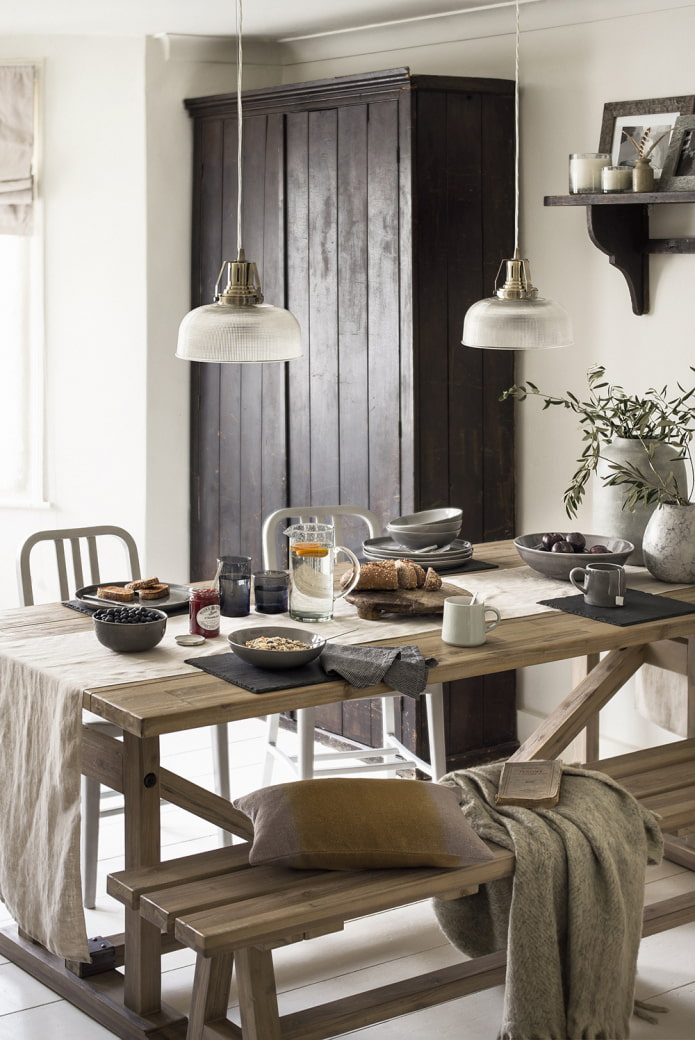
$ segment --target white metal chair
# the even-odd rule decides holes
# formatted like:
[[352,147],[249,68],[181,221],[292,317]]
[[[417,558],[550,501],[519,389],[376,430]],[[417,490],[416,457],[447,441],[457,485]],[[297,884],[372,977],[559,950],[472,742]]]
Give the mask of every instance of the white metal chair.
[[[426,701],[430,762],[425,761],[401,744],[395,733],[394,694],[382,696],[382,718],[383,726],[382,747],[373,748],[352,742],[355,750],[315,752],[315,708],[306,708],[297,710],[298,754],[287,754],[279,745],[280,715],[268,716],[263,779],[264,786],[271,782],[274,761],[278,759],[288,764],[299,779],[311,779],[316,775],[343,775],[351,773],[382,771],[394,772],[409,768],[417,768],[435,780],[446,772],[443,696],[442,684],[428,685],[423,694]],[[262,533],[263,565],[265,569],[278,569],[278,536],[281,523],[290,520],[327,522],[334,524],[337,544],[343,544],[344,521],[348,518],[365,523],[371,537],[378,537],[383,529],[375,513],[358,506],[348,505],[298,506],[279,509],[270,514],[263,523]],[[361,764],[346,764],[344,760],[357,758],[365,761]],[[317,766],[317,762],[328,764]]]
[[[141,578],[141,571],[137,546],[132,534],[122,528],[109,525],[40,531],[28,537],[19,548],[17,559],[17,579],[20,604],[27,607],[34,604],[34,583],[32,579],[31,554],[37,544],[45,541],[54,545],[60,600],[72,599],[76,591],[88,584],[97,584],[101,581],[98,550],[109,545],[123,550],[127,570],[119,573],[132,579]],[[100,817],[122,812],[122,808],[102,808],[102,801],[114,794],[108,790],[102,794],[99,782],[83,775],[82,780],[82,868],[84,905],[89,909],[95,906],[99,828]],[[230,789],[227,725],[216,726],[213,750],[216,789],[220,796],[229,799]],[[119,738],[123,735],[120,728],[85,712],[84,723],[110,736]],[[223,840],[229,844],[232,837],[223,831]],[[107,580],[115,575],[107,574]]]

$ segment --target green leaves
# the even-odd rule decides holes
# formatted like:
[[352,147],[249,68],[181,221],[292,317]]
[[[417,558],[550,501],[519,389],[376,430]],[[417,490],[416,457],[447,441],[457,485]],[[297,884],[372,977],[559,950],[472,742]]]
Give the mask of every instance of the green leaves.
[[695,483],[695,472],[690,446],[692,436],[695,431],[695,386],[687,390],[678,382],[678,394],[670,397],[667,385],[660,390],[650,387],[641,395],[628,395],[621,385],[607,383],[603,365],[595,364],[587,370],[588,398],[582,401],[573,391],[566,391],[564,395],[550,395],[543,392],[531,381],[514,385],[502,393],[500,401],[511,399],[524,401],[531,396],[542,398],[544,411],[555,406],[573,411],[577,416],[585,445],[570,483],[564,493],[563,498],[568,516],[575,517],[584,496],[589,479],[596,470],[601,453],[601,446],[620,438],[640,440],[645,452],[644,468],[608,463],[612,473],[604,482],[610,486],[625,484],[629,489],[624,507],[632,511],[639,502],[686,504],[689,499],[684,488],[679,488],[672,472],[662,479],[653,466],[654,447],[647,442],[654,440],[667,443],[682,450],[679,457],[687,462],[690,473],[690,487]]

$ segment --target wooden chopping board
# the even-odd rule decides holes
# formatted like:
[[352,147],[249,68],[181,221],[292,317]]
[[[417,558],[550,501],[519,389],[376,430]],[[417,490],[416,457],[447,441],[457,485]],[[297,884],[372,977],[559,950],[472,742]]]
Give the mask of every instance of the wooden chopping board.
[[356,606],[359,618],[370,620],[379,620],[383,614],[391,613],[402,614],[443,614],[443,605],[446,598],[456,595],[471,595],[467,590],[450,584],[443,583],[440,589],[434,590],[419,589],[379,590],[359,591],[350,593],[345,596],[346,601]]

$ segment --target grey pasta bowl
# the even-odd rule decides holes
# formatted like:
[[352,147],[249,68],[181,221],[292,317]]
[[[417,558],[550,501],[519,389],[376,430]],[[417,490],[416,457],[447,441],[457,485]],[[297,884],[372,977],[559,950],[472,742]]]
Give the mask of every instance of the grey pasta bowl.
[[[595,535],[585,535],[586,543],[586,551],[577,553],[556,553],[540,548],[542,533],[533,533],[516,537],[513,542],[519,554],[526,564],[547,577],[557,580],[569,581],[569,575],[572,568],[584,566],[591,562],[614,563],[624,565],[634,548],[634,544],[624,539]],[[593,545],[604,545],[609,551],[605,553],[592,553],[588,551]]]
[[[259,627],[255,626],[233,631],[228,636],[228,641],[233,652],[243,660],[260,668],[274,670],[281,670],[298,667],[318,658],[324,649],[326,642],[324,638],[308,630],[279,626]],[[290,640],[303,643],[306,649],[269,649],[247,646],[248,642],[257,640],[262,638]]]

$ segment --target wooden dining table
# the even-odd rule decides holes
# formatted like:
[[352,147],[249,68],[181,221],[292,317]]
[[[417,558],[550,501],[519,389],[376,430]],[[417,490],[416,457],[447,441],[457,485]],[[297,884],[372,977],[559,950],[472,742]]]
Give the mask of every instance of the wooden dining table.
[[[384,684],[358,690],[340,678],[257,695],[193,667],[184,673],[83,687],[82,707],[122,729],[123,740],[116,740],[87,726],[82,731],[82,771],[125,796],[125,867],[141,867],[160,863],[160,801],[164,799],[248,840],[249,822],[225,800],[161,766],[160,738],[166,734],[391,692]],[[695,736],[695,586],[683,586],[667,594],[694,606],[693,613],[621,627],[545,607],[520,616],[506,616],[481,646],[464,648],[447,645],[441,640],[441,617],[434,615],[420,621],[421,629],[407,639],[437,663],[430,668],[428,682],[443,682],[562,660],[575,660],[574,688],[518,751],[514,757],[557,757],[573,742],[584,741],[583,762],[598,758],[598,712],[643,663],[652,663],[688,676],[691,736]],[[121,1038],[185,1037],[186,1018],[161,1002],[161,956],[168,948],[157,927],[127,909],[123,935],[98,938],[92,964],[66,962],[38,945],[18,925],[0,929],[0,953],[53,989]],[[0,654],[3,634],[30,646],[47,634],[88,632],[92,619],[58,603],[0,612]],[[475,545],[475,558],[495,565],[495,570],[476,572],[476,582],[484,584],[489,574],[497,589],[522,563],[511,541]],[[384,636],[379,622],[359,621],[359,643],[401,646],[404,636]],[[686,844],[674,843],[673,857],[695,870],[695,854]],[[12,777],[0,776],[0,783],[12,783]]]

